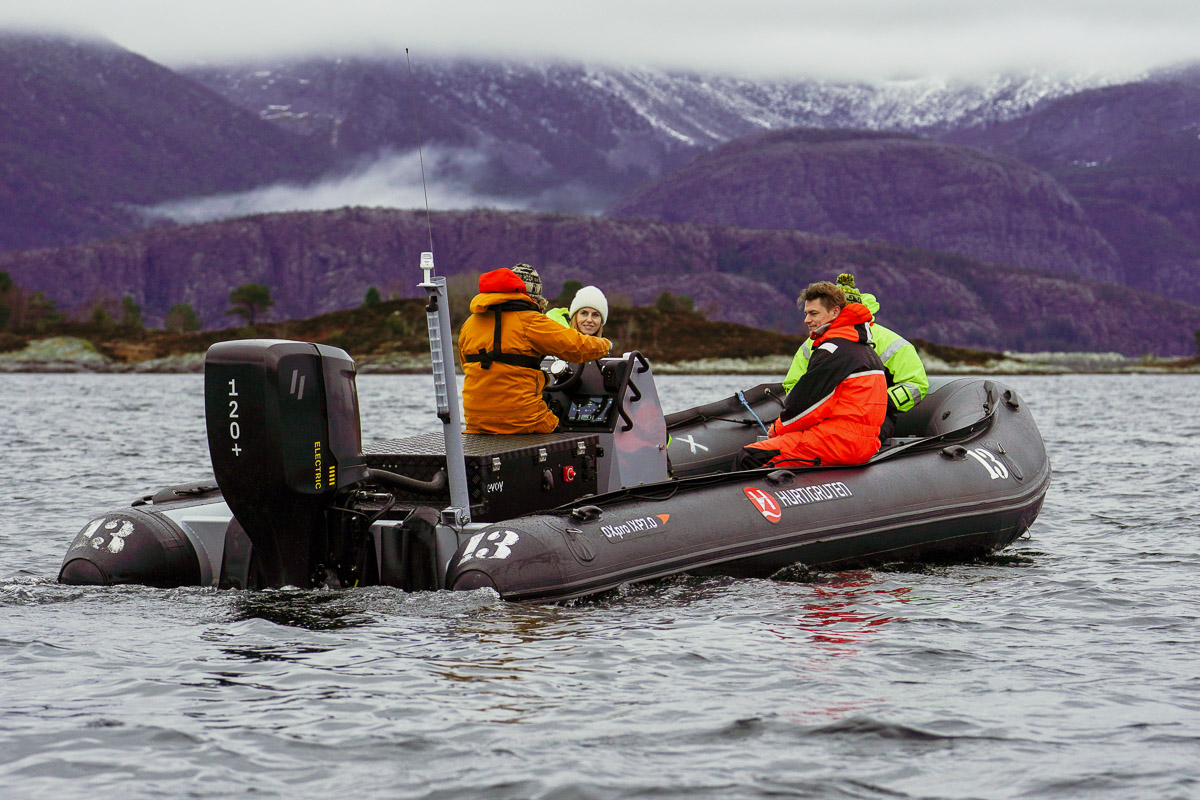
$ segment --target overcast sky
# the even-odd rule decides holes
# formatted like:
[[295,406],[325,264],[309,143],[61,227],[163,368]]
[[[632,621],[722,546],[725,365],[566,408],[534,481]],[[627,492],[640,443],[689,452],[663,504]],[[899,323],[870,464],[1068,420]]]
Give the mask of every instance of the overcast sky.
[[784,77],[814,76],[869,79],[963,75],[1032,69],[1121,75],[1200,58],[1200,0],[589,0],[187,0],[10,0],[0,12],[0,28],[32,28],[95,33],[165,65],[179,66],[201,61],[248,60],[285,55],[365,53],[373,49],[412,50],[413,55],[508,56],[694,69],[698,71]]

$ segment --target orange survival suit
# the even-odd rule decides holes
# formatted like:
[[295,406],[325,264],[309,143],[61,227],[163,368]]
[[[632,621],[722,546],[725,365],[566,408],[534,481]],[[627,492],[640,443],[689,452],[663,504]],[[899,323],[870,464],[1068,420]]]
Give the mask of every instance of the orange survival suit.
[[883,364],[870,344],[869,324],[872,313],[861,303],[848,303],[827,327],[813,334],[812,354],[808,369],[788,394],[781,415],[771,425],[769,438],[742,448],[738,457],[738,468],[755,468],[764,466],[795,467],[815,465],[858,465],[866,462],[880,447],[878,436],[887,411],[887,382]]
[[459,354],[464,373],[463,398],[466,433],[518,434],[552,432],[559,421],[547,406],[542,395],[546,379],[539,366],[543,356],[550,355],[572,362],[592,361],[607,354],[612,349],[610,340],[585,335],[561,325],[542,314],[526,292],[525,283],[511,269],[503,268],[483,274],[479,280],[479,292],[470,303],[471,316],[463,323],[458,340]]

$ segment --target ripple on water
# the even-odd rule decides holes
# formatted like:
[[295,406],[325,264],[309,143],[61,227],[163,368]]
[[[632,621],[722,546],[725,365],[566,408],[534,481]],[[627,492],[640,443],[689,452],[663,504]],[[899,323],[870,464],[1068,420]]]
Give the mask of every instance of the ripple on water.
[[[1195,757],[1200,704],[1194,657],[1200,644],[1197,527],[1200,421],[1176,398],[1200,395],[1198,377],[1076,376],[1009,378],[1039,422],[1053,464],[1054,484],[1031,534],[997,556],[956,564],[900,564],[839,574],[793,568],[768,581],[679,576],[561,605],[512,606],[489,592],[405,594],[385,587],[315,592],[66,587],[53,583],[64,547],[88,518],[165,484],[202,477],[208,470],[199,375],[183,376],[6,376],[0,383],[0,405],[25,421],[7,464],[23,480],[0,510],[0,716],[0,780],[6,797],[340,796],[404,798],[537,797],[1155,798],[1193,796],[1200,776]],[[387,439],[429,427],[428,376],[361,377],[364,439]],[[671,376],[659,388],[671,411],[759,380]],[[1120,408],[1096,397],[1122,397]]]

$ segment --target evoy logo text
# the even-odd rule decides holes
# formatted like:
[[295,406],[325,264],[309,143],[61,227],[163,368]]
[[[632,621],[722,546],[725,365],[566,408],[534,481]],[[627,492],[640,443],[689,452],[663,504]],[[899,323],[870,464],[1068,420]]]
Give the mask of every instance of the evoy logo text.
[[669,518],[670,514],[661,514],[657,515],[637,518],[613,525],[605,525],[600,528],[601,532],[611,541],[618,541],[654,532],[665,525]]
[[503,480],[486,483],[486,493],[503,492],[504,482]]

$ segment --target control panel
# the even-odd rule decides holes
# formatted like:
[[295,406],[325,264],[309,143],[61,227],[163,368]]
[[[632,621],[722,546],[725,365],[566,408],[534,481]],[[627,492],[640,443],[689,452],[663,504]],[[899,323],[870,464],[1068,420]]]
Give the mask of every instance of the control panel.
[[630,368],[628,360],[623,358],[605,358],[598,361],[562,366],[562,361],[552,366],[549,371],[553,379],[548,385],[546,394],[547,404],[560,419],[560,431],[598,431],[613,432],[621,422],[623,398],[626,392]]
[[615,405],[615,397],[610,396],[591,396],[573,397],[569,399],[569,407],[563,420],[564,424],[577,425],[594,425],[607,427]]
[[638,352],[628,352],[619,357],[608,357],[580,365],[574,364],[549,370],[552,377],[546,395],[547,403],[560,420],[559,433],[593,434],[597,436],[598,492],[604,492],[666,480],[668,476],[666,453],[667,435],[665,422],[649,362]]

